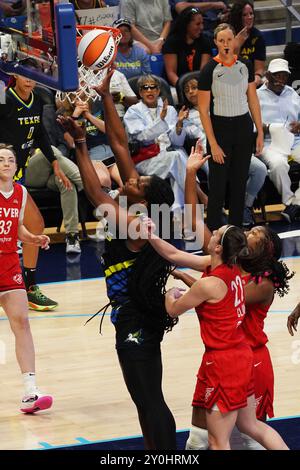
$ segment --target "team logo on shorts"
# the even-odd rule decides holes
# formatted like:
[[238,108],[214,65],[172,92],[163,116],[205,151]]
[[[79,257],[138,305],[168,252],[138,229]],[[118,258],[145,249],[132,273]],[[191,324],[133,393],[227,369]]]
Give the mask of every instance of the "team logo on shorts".
[[139,330],[133,333],[129,333],[127,338],[126,338],[125,342],[129,342],[134,343],[138,345],[139,345],[143,342],[142,333],[142,329]]
[[13,281],[20,285],[22,284],[23,280],[22,276],[21,274],[18,274],[14,275],[12,279],[13,279]]
[[214,390],[214,388],[212,387],[208,387],[206,388],[205,397],[205,401],[209,401],[207,400],[209,399],[211,395]]

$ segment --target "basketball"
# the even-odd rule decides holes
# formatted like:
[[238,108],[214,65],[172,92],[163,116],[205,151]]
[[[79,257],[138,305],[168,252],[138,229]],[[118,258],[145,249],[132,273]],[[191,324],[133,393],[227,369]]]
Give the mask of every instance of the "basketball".
[[98,30],[93,30],[84,35],[80,41],[78,47],[78,53],[79,59],[86,67],[91,68],[97,68],[102,69],[108,67],[114,60],[117,50],[116,44],[114,38],[109,32],[102,30],[96,29]]

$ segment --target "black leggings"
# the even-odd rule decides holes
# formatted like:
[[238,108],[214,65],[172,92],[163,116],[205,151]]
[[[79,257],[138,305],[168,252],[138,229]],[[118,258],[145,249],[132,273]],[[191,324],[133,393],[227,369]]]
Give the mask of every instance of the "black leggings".
[[145,448],[153,450],[163,449],[167,450],[176,449],[176,425],[172,414],[165,402],[161,386],[162,378],[162,370],[161,353],[159,347],[151,348],[146,348],[138,345],[136,348],[128,349],[117,349],[118,356],[126,385],[131,397],[137,408],[140,423],[144,438]]
[[[227,117],[213,117],[212,122],[215,135],[218,144],[222,149],[226,156],[224,165],[214,162],[212,158],[209,161],[209,191],[207,215],[207,224],[210,230],[218,229],[222,224],[222,209],[224,205],[226,189],[228,183],[230,192],[229,201],[229,224],[240,226],[242,225],[245,193],[254,141],[253,130],[253,123],[249,113],[245,115],[231,118]],[[208,153],[210,153],[210,149],[208,145]]]

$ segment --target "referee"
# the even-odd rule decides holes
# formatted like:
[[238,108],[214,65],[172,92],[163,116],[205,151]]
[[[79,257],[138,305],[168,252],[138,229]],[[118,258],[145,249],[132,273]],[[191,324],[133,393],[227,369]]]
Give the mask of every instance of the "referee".
[[252,63],[238,59],[234,54],[234,33],[231,26],[225,23],[219,25],[214,32],[214,41],[218,49],[218,55],[210,60],[201,71],[198,83],[198,104],[201,120],[208,140],[208,151],[212,157],[209,161],[209,193],[207,215],[207,224],[210,230],[214,230],[222,226],[222,209],[224,205],[227,184],[229,184],[229,224],[242,226],[246,184],[253,147],[253,120],[257,129],[256,150],[256,155],[260,155],[263,147],[263,132],[259,102],[257,96]]

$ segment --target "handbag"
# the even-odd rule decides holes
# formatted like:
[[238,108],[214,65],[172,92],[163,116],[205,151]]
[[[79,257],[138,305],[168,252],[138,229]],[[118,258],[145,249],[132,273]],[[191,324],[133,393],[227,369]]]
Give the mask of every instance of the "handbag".
[[[160,149],[159,144],[155,143],[146,146],[132,145],[131,146],[131,156],[135,164],[136,164],[154,157],[158,155],[160,153]],[[131,143],[134,144],[136,143]]]

